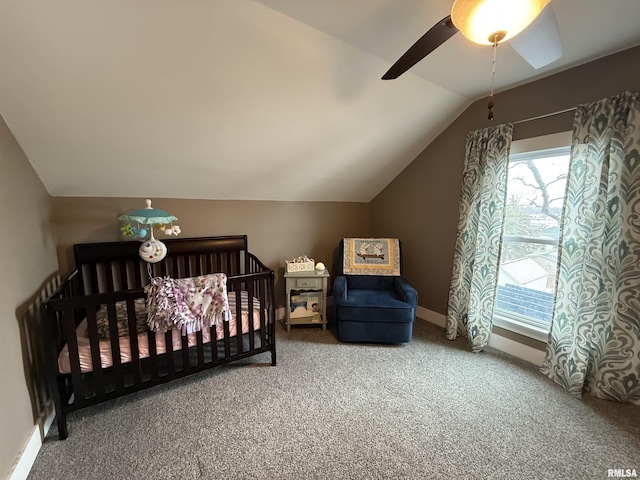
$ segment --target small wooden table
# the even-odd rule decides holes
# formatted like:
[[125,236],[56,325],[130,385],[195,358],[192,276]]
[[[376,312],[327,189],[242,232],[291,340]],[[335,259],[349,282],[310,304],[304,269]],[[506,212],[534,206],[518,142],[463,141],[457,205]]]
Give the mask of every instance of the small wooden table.
[[[285,323],[287,327],[287,332],[290,332],[290,326],[298,324],[322,325],[323,330],[326,330],[327,319],[326,312],[326,300],[328,279],[330,275],[326,267],[324,270],[320,270],[297,272],[285,272],[284,276],[286,281],[286,300]],[[291,295],[292,291],[303,292],[317,292],[320,294],[319,299],[320,304],[318,309],[308,308],[313,306],[306,305],[306,309],[309,314],[304,316],[291,317],[292,310]]]

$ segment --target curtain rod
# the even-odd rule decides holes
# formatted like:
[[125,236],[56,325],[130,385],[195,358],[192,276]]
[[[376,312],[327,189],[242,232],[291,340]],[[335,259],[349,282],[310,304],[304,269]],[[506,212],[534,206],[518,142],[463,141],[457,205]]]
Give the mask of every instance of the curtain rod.
[[510,122],[514,125],[515,125],[545,118],[573,111],[577,110],[576,109],[576,107],[571,107],[573,108],[569,108],[562,110],[533,117],[512,122]]

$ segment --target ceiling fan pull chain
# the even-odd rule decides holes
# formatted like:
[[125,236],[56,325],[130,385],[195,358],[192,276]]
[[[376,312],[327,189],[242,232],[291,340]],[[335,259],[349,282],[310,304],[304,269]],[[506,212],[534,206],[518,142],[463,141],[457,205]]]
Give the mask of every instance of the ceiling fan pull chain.
[[488,119],[493,121],[494,116],[493,112],[494,104],[494,88],[495,70],[497,54],[497,49],[499,44],[498,37],[497,32],[494,38],[493,49],[492,77],[491,78],[491,90],[490,95],[488,99]]

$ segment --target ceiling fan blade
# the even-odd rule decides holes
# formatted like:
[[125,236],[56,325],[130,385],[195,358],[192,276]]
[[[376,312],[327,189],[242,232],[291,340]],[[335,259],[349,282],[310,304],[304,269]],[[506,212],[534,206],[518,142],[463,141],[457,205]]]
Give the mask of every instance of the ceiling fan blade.
[[536,69],[538,69],[550,64],[563,56],[563,50],[558,25],[550,3],[529,26],[518,35],[508,41],[518,54],[522,57],[532,66]]
[[456,33],[458,30],[453,24],[449,15],[436,24],[428,31],[411,47],[406,51],[384,75],[381,79],[385,80],[394,79],[398,77],[408,70],[434,50]]

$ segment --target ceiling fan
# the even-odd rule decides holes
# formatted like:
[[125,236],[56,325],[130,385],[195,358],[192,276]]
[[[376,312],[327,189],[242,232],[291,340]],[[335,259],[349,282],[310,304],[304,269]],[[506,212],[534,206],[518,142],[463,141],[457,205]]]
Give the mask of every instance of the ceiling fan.
[[384,80],[395,79],[404,73],[459,31],[473,42],[497,47],[498,43],[509,40],[512,47],[530,64],[537,69],[547,65],[560,58],[563,52],[556,20],[548,0],[455,0],[450,15],[438,22],[398,59],[395,63],[383,76]]

